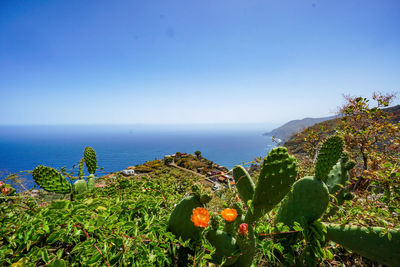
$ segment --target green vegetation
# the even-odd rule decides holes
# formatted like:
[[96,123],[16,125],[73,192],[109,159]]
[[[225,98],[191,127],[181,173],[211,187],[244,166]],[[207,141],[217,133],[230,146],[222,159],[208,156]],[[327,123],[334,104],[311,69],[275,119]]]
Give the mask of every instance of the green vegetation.
[[137,172],[144,173],[148,173],[154,171],[152,170],[157,170],[161,169],[162,165],[162,163],[158,160],[153,160],[155,161],[150,161],[146,162],[143,164],[135,167],[135,171]]
[[[203,234],[211,245],[217,250],[210,258],[210,262],[227,266],[249,266],[255,261],[258,232],[254,229],[258,220],[273,209],[285,198],[278,210],[275,219],[275,234],[277,238],[268,254],[274,254],[281,264],[288,265],[316,265],[325,260],[333,258],[333,254],[328,250],[323,248],[326,244],[328,238],[351,249],[356,243],[365,238],[368,242],[358,246],[357,252],[364,256],[384,263],[390,266],[395,266],[399,258],[396,251],[400,249],[397,231],[391,232],[384,228],[373,228],[374,238],[367,238],[368,230],[364,229],[360,231],[357,227],[350,226],[338,227],[322,223],[320,219],[327,211],[330,201],[330,193],[338,193],[337,188],[342,186],[349,178],[349,170],[354,167],[354,163],[350,162],[348,154],[343,152],[343,139],[338,136],[333,136],[326,139],[318,153],[315,170],[315,176],[305,177],[294,183],[297,173],[297,164],[293,157],[289,156],[286,148],[279,147],[271,150],[264,161],[255,187],[250,176],[242,166],[235,167],[233,172],[239,194],[247,207],[247,211],[244,215],[241,206],[242,202],[231,204],[236,213],[232,221],[221,213],[226,222],[220,223],[215,217],[211,219],[211,227],[208,227],[210,219],[209,213],[196,192],[191,196],[182,200],[175,208],[170,217],[170,225],[169,230],[176,235],[191,240],[194,248],[206,246],[207,241],[198,242]],[[375,256],[371,257],[369,252],[375,248],[387,251],[380,257]],[[177,223],[179,218],[183,218],[185,222]],[[246,229],[244,234],[241,230],[242,226]],[[283,232],[281,227],[289,227]],[[299,248],[299,242],[305,245]],[[377,242],[381,236],[382,243]],[[188,223],[191,217],[192,224]],[[325,183],[330,184],[329,189]],[[292,183],[294,188],[290,191]],[[343,195],[340,202],[343,203]],[[351,233],[346,237],[347,232]]]
[[66,200],[67,195],[58,194],[57,200],[48,202],[48,194],[38,198],[25,197],[9,199],[7,203],[0,203],[0,220],[1,224],[0,237],[0,265],[5,266],[19,262],[23,266],[38,266],[42,265],[57,266],[80,266],[84,265],[103,266],[168,266],[177,262],[179,253],[188,248],[187,244],[166,231],[167,222],[174,205],[191,187],[195,178],[182,171],[164,166],[160,161],[160,167],[134,179],[127,179],[119,176],[113,180],[97,179],[96,183],[107,183],[106,187],[96,187],[93,193],[89,192],[82,193],[84,197],[72,201]]
[[[296,137],[297,147],[275,147],[262,161],[256,161],[250,170],[238,165],[231,171],[236,184],[214,192],[200,184],[201,176],[170,166],[174,164],[201,173],[212,169],[216,165],[202,156],[199,150],[193,155],[178,152],[174,157],[151,161],[135,167],[136,176],[126,177],[116,174],[95,178],[98,157],[92,148],[85,149],[76,174],[39,165],[33,172],[34,181],[43,189],[35,196],[30,192],[16,193],[10,185],[0,182],[0,266],[208,266],[212,263],[227,266],[266,266],[371,265],[375,261],[388,266],[396,266],[400,261],[400,150],[399,123],[395,121],[397,114],[382,113],[379,108],[389,102],[390,96],[374,95],[379,107],[370,108],[365,98],[348,98],[345,117],[331,125],[327,124],[309,128]],[[364,128],[364,121],[373,120],[372,129]],[[368,148],[357,145],[356,138],[363,139]],[[83,170],[85,164],[90,176],[84,177]],[[325,132],[336,133],[328,138]],[[297,151],[293,157],[290,151]]]

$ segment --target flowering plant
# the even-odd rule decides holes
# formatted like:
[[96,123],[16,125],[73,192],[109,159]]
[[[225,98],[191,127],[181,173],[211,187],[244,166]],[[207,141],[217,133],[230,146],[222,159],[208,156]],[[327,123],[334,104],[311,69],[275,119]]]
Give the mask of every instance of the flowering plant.
[[5,188],[2,188],[1,193],[2,191],[2,194],[6,196],[7,195],[10,193],[11,189],[12,188],[7,187],[3,187]]
[[236,219],[238,214],[236,210],[234,209],[224,209],[221,213],[222,217],[228,222],[232,222]]
[[191,219],[195,226],[205,228],[208,226],[210,218],[208,210],[204,208],[200,207],[193,209]]

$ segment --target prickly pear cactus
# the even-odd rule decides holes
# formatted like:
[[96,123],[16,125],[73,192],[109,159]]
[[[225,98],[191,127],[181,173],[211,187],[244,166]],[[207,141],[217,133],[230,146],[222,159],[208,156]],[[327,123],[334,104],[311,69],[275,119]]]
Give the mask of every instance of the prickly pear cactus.
[[39,165],[33,170],[32,175],[35,182],[42,188],[47,191],[52,192],[64,194],[71,193],[71,184],[58,172],[55,169],[41,165]]
[[[233,169],[233,174],[240,197],[247,205],[247,209],[243,209],[241,201],[233,204],[238,216],[230,216],[236,212],[224,210],[221,214],[225,221],[224,231],[221,231],[218,220],[213,219],[210,228],[207,223],[202,224],[191,222],[191,215],[195,216],[197,210],[205,211],[200,200],[201,194],[199,188],[193,188],[194,195],[183,199],[175,208],[170,217],[168,229],[176,235],[186,240],[190,238],[198,241],[203,230],[208,241],[216,248],[216,252],[212,256],[212,262],[219,264],[226,260],[224,266],[248,267],[252,265],[255,253],[257,239],[254,230],[257,219],[270,210],[284,198],[275,220],[276,223],[282,223],[289,226],[294,226],[295,222],[299,222],[304,229],[320,240],[325,241],[326,228],[318,219],[326,212],[330,198],[327,182],[332,192],[337,192],[337,185],[348,179],[348,170],[353,167],[355,163],[349,162],[347,154],[343,154],[341,161],[337,163],[342,153],[343,145],[342,139],[338,137],[331,137],[326,140],[319,152],[315,176],[304,177],[293,184],[297,174],[297,167],[295,159],[289,156],[285,148],[277,148],[272,150],[264,160],[260,176],[255,187],[250,177],[243,167],[237,166]],[[379,235],[384,230],[374,231],[371,235],[364,229],[342,229],[338,226],[327,226],[327,237],[332,240],[356,252],[391,266],[399,262],[400,237],[398,232],[390,231],[392,239],[383,240],[381,245]],[[290,237],[281,236],[283,246],[290,244],[302,235],[294,232]],[[314,242],[305,235],[306,242]],[[315,227],[319,224],[324,227]]]
[[216,252],[213,256],[212,262],[220,265],[224,257],[227,259],[224,265],[230,265],[234,263],[238,258],[238,256],[235,257],[233,256],[236,251],[237,254],[239,247],[236,242],[235,238],[223,231],[219,230],[210,230],[206,236],[208,241],[216,248]]
[[[400,231],[388,230],[384,228],[376,227],[371,227],[369,228],[344,225],[326,224],[327,232],[327,238],[358,254],[388,266],[399,266],[400,260]],[[389,238],[387,233],[391,233],[391,238]]]
[[[347,188],[345,188],[346,184],[349,179],[349,171],[355,166],[355,162],[349,160],[349,156],[347,153],[343,153],[341,159],[333,168],[328,175],[326,182],[327,188],[328,186],[329,193],[333,195],[337,198],[338,202],[337,204],[341,205],[351,194]],[[337,196],[336,194],[340,191],[340,192]]]
[[88,190],[87,186],[86,181],[82,179],[78,179],[78,180],[74,182],[73,187],[73,192],[76,196],[77,195],[81,194],[87,191]]
[[293,226],[295,222],[301,222],[304,220],[309,223],[320,218],[324,213],[329,203],[329,192],[327,186],[321,181],[310,175],[309,177],[305,177],[299,180],[293,185],[293,189],[284,200],[279,210],[276,219],[276,223],[281,222],[289,226]]
[[254,231],[252,226],[248,226],[248,233],[246,237],[239,235],[237,238],[237,242],[241,250],[241,254],[240,255],[236,261],[232,266],[235,267],[249,267],[252,265],[255,253],[256,247],[256,240]]
[[259,178],[258,178],[252,203],[254,210],[254,215],[252,219],[253,221],[271,210],[276,205],[282,200],[289,191],[297,176],[297,163],[294,157],[289,156],[287,149],[283,147],[279,147],[271,150],[264,160]]
[[244,167],[240,166],[235,166],[232,171],[235,182],[236,187],[240,196],[246,204],[249,200],[253,199],[254,192],[255,190],[255,186],[250,176]]
[[200,237],[200,235],[202,228],[195,226],[191,220],[192,212],[194,208],[203,207],[198,198],[194,196],[190,196],[181,200],[175,207],[173,211],[170,216],[168,224],[168,230],[170,231],[178,237],[180,237],[184,240],[192,239],[197,241]]
[[343,148],[343,139],[338,136],[332,136],[326,139],[318,153],[317,160],[315,168],[315,177],[325,182],[327,179],[329,173],[334,165],[337,163],[341,156]]
[[88,147],[85,148],[84,153],[84,158],[88,171],[90,174],[94,174],[96,170],[97,166],[97,157],[94,149],[88,146]]
[[88,191],[91,192],[94,190],[95,186],[95,178],[93,174],[90,174],[88,178],[87,179],[87,183]]
[[343,141],[341,137],[337,136],[332,136],[326,139],[318,153],[315,171],[315,176],[305,177],[299,180],[293,185],[293,189],[286,197],[278,211],[278,213],[275,222],[281,222],[289,226],[293,226],[295,222],[304,222],[309,223],[320,218],[323,215],[327,208],[329,203],[329,190],[325,183],[332,168],[337,162],[342,155],[343,145]]

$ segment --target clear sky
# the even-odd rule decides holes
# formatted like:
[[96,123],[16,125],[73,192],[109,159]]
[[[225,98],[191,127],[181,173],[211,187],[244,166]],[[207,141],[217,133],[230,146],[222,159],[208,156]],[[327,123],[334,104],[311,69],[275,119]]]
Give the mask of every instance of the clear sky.
[[400,0],[196,0],[40,1],[0,0],[0,124],[121,124],[144,123],[156,124],[211,123],[274,123],[307,117],[331,116],[343,102],[342,94],[370,96],[373,91],[390,92],[399,91],[400,79]]

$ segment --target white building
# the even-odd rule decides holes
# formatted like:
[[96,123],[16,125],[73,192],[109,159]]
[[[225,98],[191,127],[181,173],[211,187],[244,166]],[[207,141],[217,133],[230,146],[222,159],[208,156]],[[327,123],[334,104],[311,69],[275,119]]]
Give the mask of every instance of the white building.
[[135,171],[131,169],[127,170],[129,169],[126,169],[122,171],[122,174],[125,176],[130,176],[135,175]]

